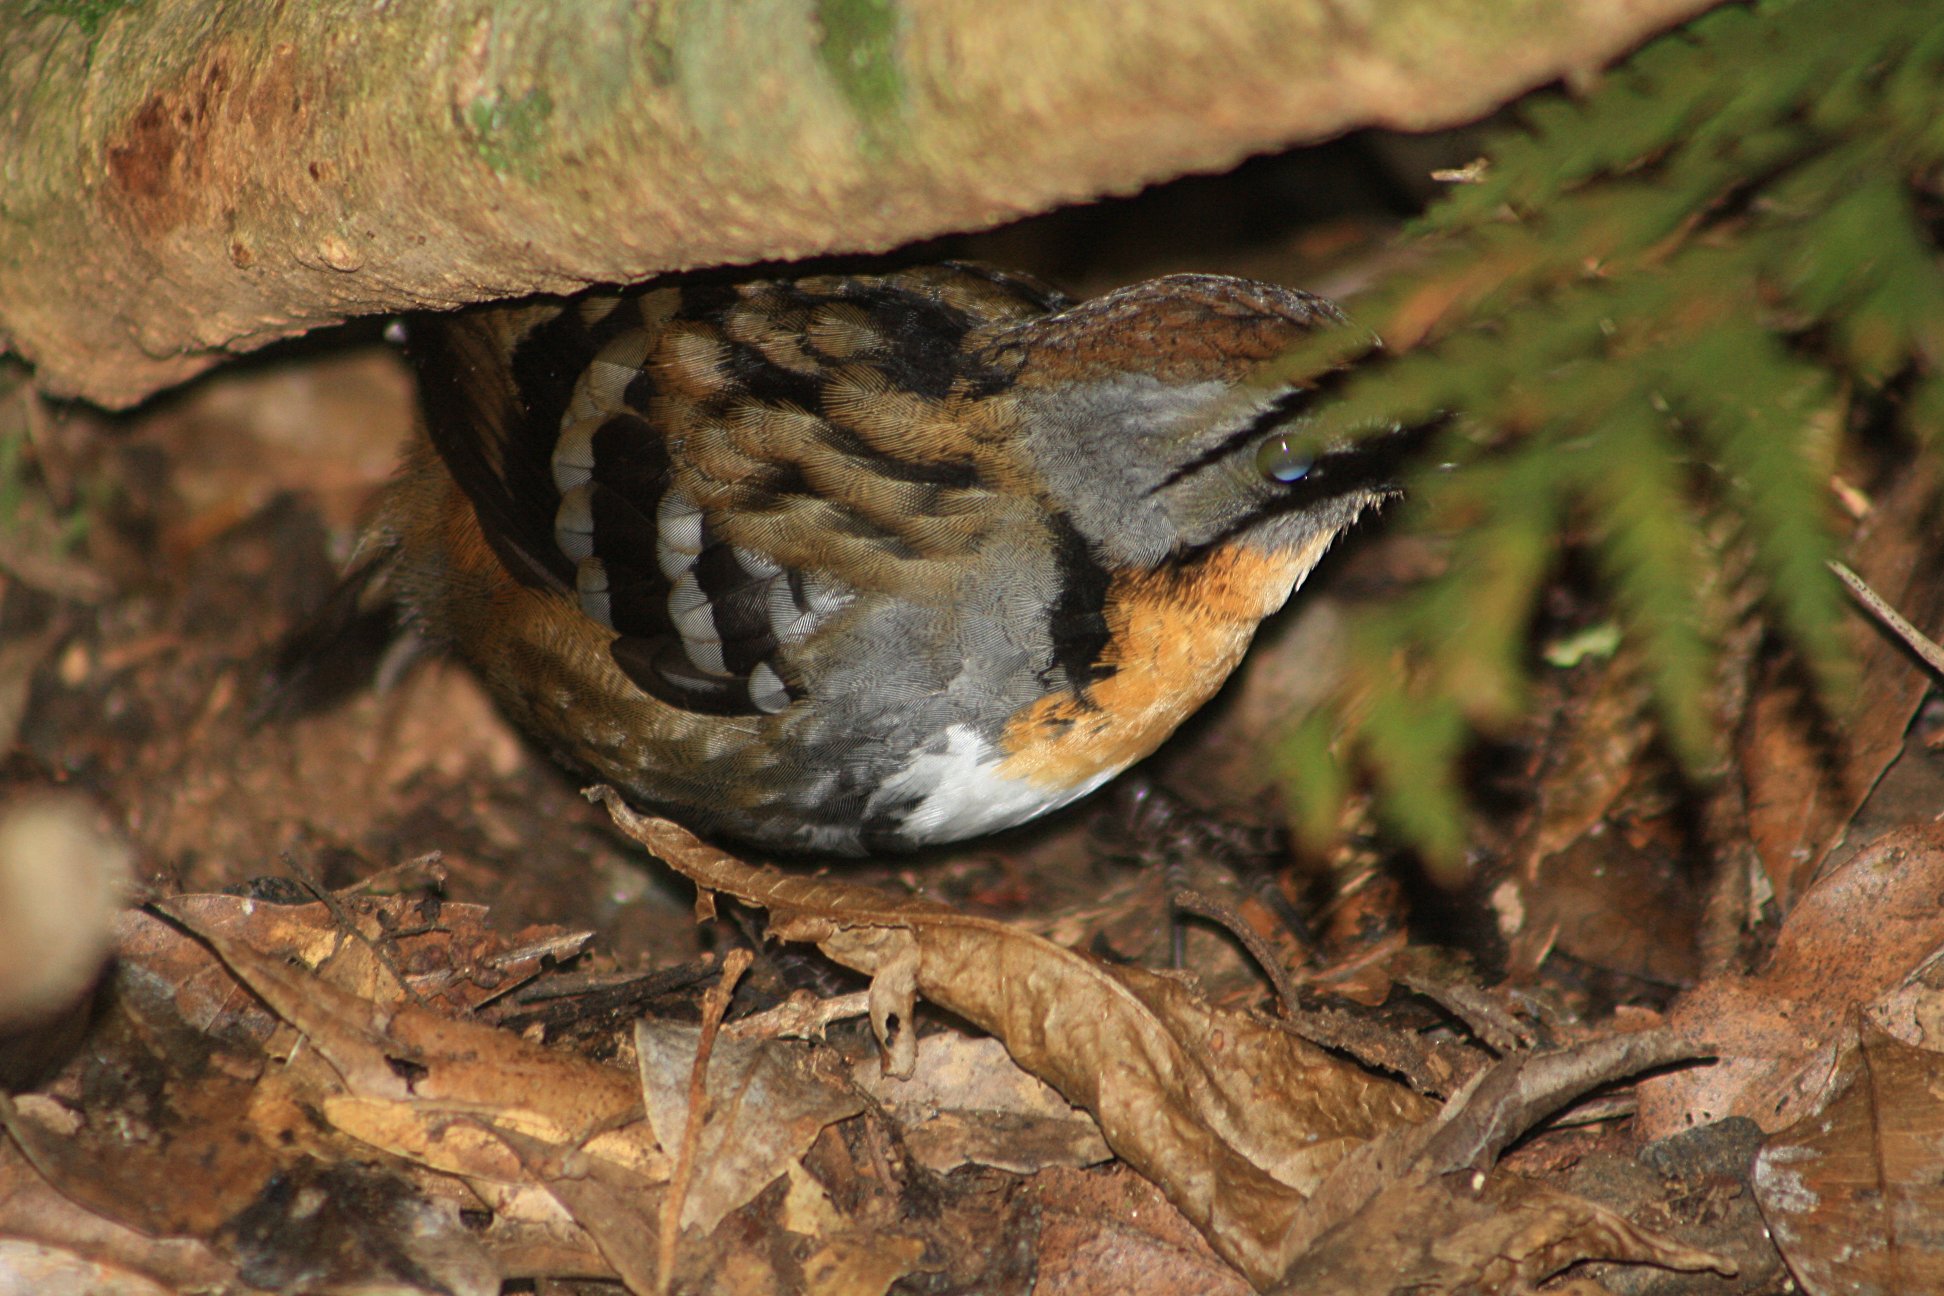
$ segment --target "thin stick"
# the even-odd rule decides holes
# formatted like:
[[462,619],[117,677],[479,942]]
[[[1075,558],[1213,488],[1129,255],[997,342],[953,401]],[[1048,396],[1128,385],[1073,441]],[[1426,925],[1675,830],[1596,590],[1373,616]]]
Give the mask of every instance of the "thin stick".
[[1177,910],[1205,918],[1218,924],[1239,942],[1269,980],[1285,1010],[1293,1014],[1299,1009],[1297,990],[1287,975],[1275,950],[1254,930],[1234,907],[1205,893],[1185,889],[1174,892],[1172,903]]
[[1940,678],[1944,678],[1944,649],[1912,625],[1853,571],[1841,562],[1828,562],[1829,568],[1848,588],[1858,602],[1890,630]]
[[364,946],[374,959],[390,976],[413,1005],[420,1008],[430,1008],[428,1002],[411,983],[389,950],[366,934],[337,894],[325,887],[321,879],[287,850],[280,855],[282,860],[296,876],[300,884],[323,904],[341,934]]
[[725,957],[721,975],[716,984],[703,993],[700,1035],[690,1077],[686,1121],[663,1205],[658,1243],[658,1291],[664,1296],[671,1290],[680,1235],[680,1221],[693,1174],[708,1105],[706,1075],[710,1056],[738,980],[754,959],[750,950],[737,948]]

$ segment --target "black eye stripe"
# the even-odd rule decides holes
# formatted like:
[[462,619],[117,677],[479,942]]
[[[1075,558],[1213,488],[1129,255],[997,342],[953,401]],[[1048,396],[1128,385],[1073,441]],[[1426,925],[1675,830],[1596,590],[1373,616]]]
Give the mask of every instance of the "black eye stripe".
[[1231,457],[1236,451],[1268,433],[1276,427],[1301,415],[1315,394],[1310,388],[1296,388],[1282,394],[1240,428],[1224,437],[1220,442],[1173,469],[1149,493],[1158,493],[1181,481]]
[[1379,496],[1401,494],[1401,470],[1417,449],[1442,426],[1442,420],[1421,425],[1392,428],[1372,434],[1348,447],[1317,455],[1305,476],[1277,487],[1273,496],[1208,539],[1175,552],[1177,561],[1192,562],[1278,516],[1299,512],[1339,497],[1366,491]]

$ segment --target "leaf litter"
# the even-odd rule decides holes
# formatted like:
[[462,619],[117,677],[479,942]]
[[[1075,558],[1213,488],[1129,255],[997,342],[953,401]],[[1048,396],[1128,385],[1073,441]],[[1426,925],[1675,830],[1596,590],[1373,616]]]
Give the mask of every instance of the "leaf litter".
[[[117,506],[59,566],[0,560],[0,690],[10,737],[6,799],[67,782],[112,808],[149,899],[102,929],[115,960],[58,1032],[0,1041],[13,1095],[0,1109],[0,1273],[18,1289],[149,1293],[347,1290],[494,1292],[508,1279],[556,1291],[954,1291],[1648,1292],[1893,1291],[1933,1286],[1940,972],[1937,714],[1904,651],[1858,620],[1859,686],[1849,710],[1817,716],[1787,660],[1738,638],[1725,726],[1737,737],[1713,790],[1684,788],[1646,738],[1628,649],[1562,655],[1544,681],[1546,714],[1482,775],[1511,787],[1481,830],[1471,891],[1432,893],[1366,837],[1327,859],[1293,859],[1259,763],[1265,718],[1325,694],[1345,600],[1386,596],[1435,556],[1363,543],[1263,643],[1228,704],[1151,767],[1189,808],[1139,820],[1118,864],[1098,846],[1102,807],[944,859],[818,878],[765,872],[663,824],[631,819],[658,857],[719,899],[715,922],[695,923],[685,897],[506,731],[464,674],[432,663],[333,712],[269,726],[252,717],[263,656],[323,592],[353,499],[381,468],[331,475],[323,514],[289,493],[312,463],[269,452],[250,474],[197,452],[193,400],[131,434],[73,410],[36,434],[70,464],[123,482]],[[1841,497],[1859,522],[1847,560],[1923,631],[1944,629],[1932,483],[1847,468]],[[1191,892],[1261,938],[1245,950],[1219,925],[1190,926],[1183,972],[1160,972],[1170,899]],[[1562,642],[1596,642],[1567,582],[1550,615]],[[328,381],[393,390],[388,360],[351,358]],[[711,1027],[698,1000],[752,953]],[[214,414],[253,436],[228,393]]]

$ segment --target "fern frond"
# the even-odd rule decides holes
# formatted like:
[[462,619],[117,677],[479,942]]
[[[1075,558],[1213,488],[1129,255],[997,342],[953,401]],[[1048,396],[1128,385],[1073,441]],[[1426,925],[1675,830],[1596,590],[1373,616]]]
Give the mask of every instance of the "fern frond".
[[1847,393],[1908,380],[1907,421],[1934,445],[1944,430],[1944,215],[1944,3],[1934,0],[1776,0],[1716,11],[1639,51],[1584,100],[1542,96],[1491,147],[1483,181],[1457,190],[1410,231],[1430,251],[1408,278],[1381,287],[1354,312],[1386,345],[1315,419],[1319,437],[1444,419],[1440,464],[1411,484],[1410,526],[1443,538],[1451,568],[1413,596],[1364,619],[1347,703],[1331,721],[1304,720],[1283,755],[1311,786],[1292,789],[1302,822],[1329,823],[1356,766],[1373,775],[1383,815],[1436,862],[1457,859],[1459,798],[1452,766],[1473,732],[1509,724],[1526,697],[1534,600],[1570,518],[1589,535],[1623,635],[1636,645],[1669,746],[1699,772],[1715,752],[1709,537],[1724,519],[1746,539],[1767,614],[1829,689],[1843,682],[1838,590],[1823,568],[1834,542],[1827,484]]

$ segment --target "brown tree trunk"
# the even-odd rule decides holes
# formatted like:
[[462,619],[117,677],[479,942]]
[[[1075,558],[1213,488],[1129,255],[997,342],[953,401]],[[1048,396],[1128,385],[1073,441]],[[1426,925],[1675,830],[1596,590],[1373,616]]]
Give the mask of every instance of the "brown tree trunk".
[[629,280],[676,268],[873,249],[1233,163],[1245,155],[1370,124],[1428,128],[1467,120],[1538,82],[1586,74],[1649,33],[1709,6],[1712,0],[1393,0],[1380,6],[1343,0],[592,0],[555,4],[531,0],[146,1],[138,5],[11,5],[0,23],[0,340],[36,365],[46,390],[125,406],[226,356],[350,316]]

